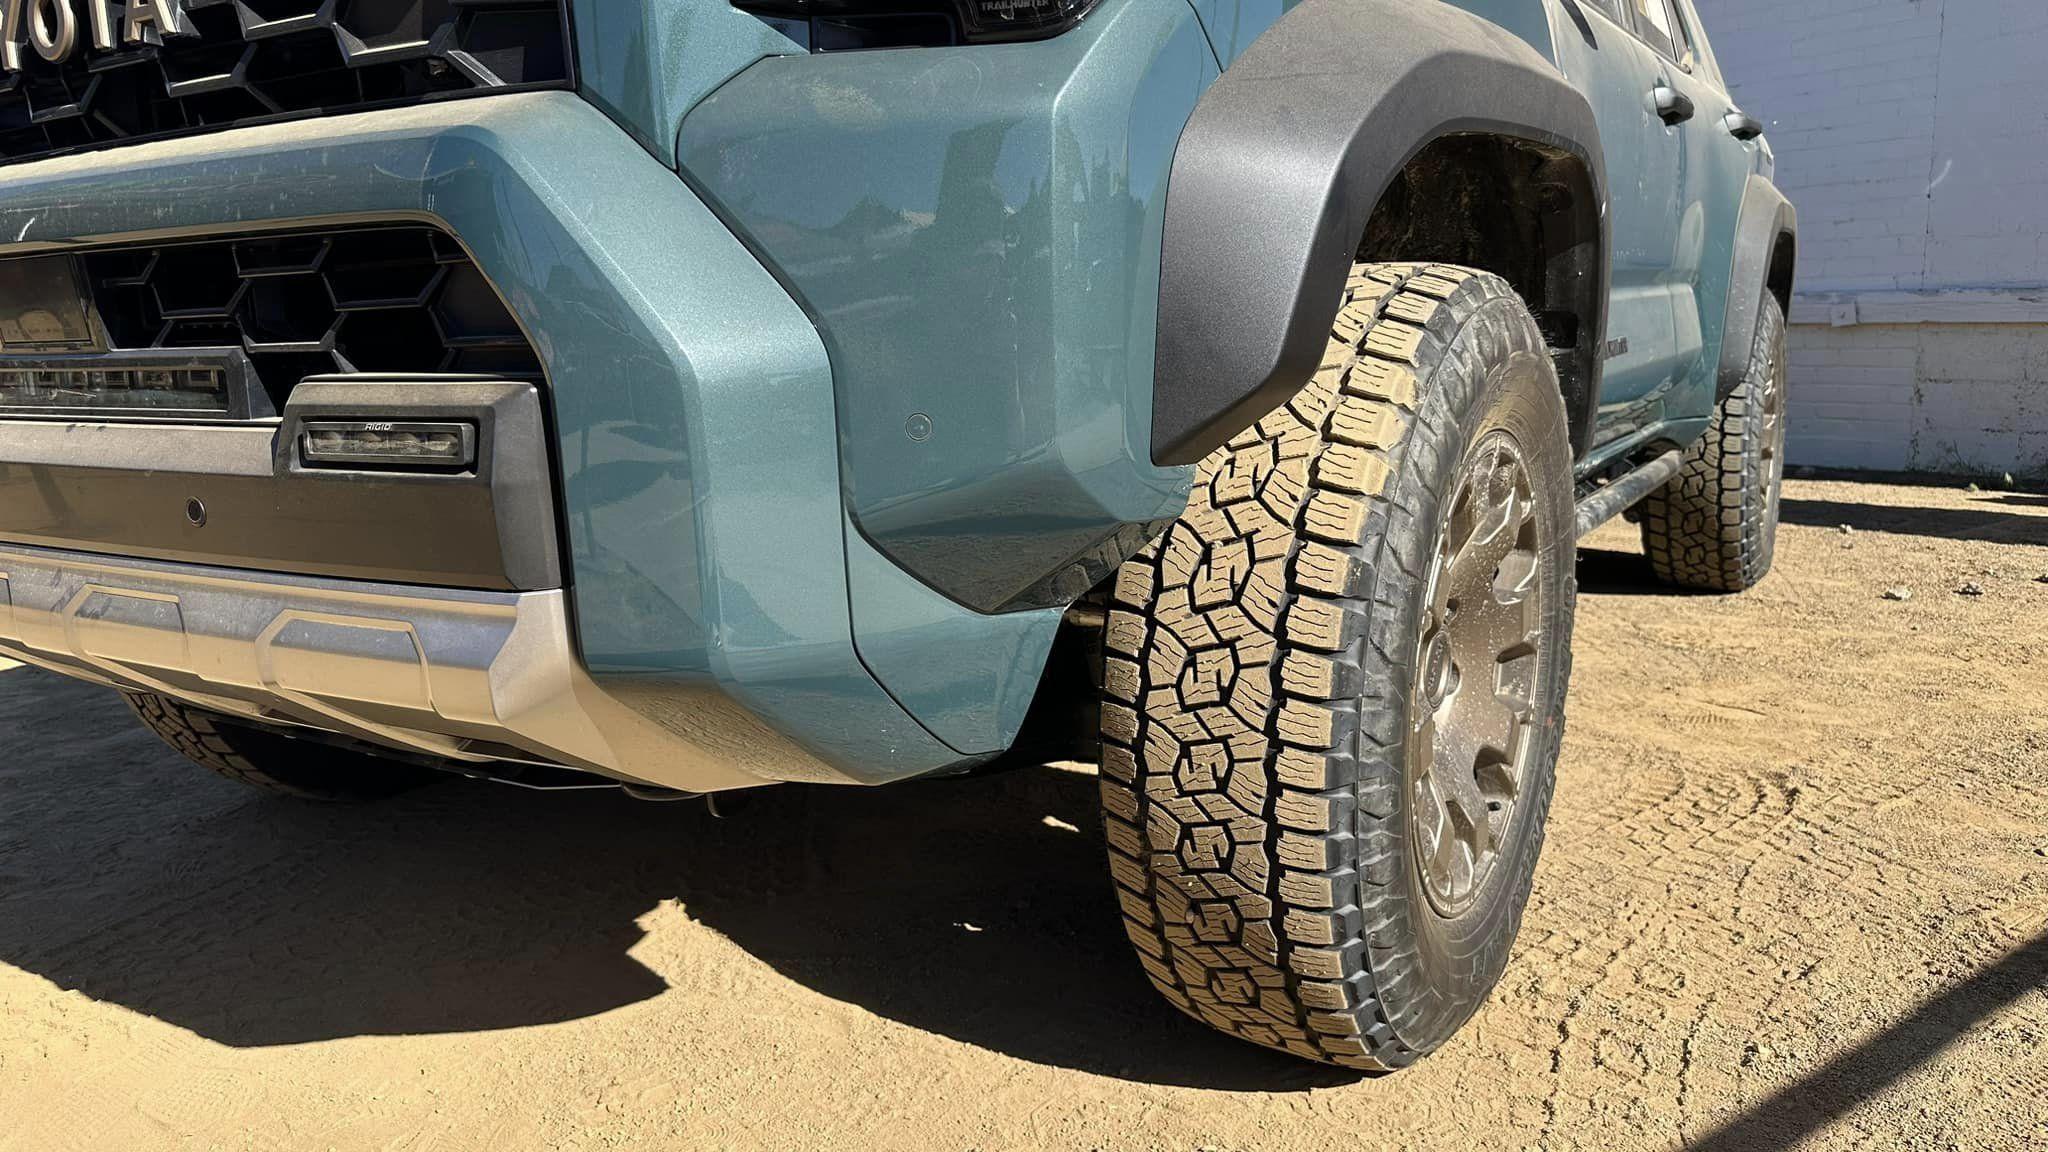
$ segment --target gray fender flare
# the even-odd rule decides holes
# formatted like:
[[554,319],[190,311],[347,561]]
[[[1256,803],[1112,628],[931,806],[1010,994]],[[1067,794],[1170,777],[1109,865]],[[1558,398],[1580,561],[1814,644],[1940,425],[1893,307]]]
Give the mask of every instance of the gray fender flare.
[[1346,277],[1375,204],[1410,159],[1435,138],[1462,132],[1502,134],[1574,154],[1587,166],[1600,207],[1600,275],[1607,271],[1606,183],[1597,123],[1588,101],[1535,48],[1498,26],[1436,0],[1304,0],[1258,38],[1201,97],[1176,147],[1165,204],[1151,455],[1161,465],[1195,463],[1290,396],[1317,369]]
[[1796,244],[1797,226],[1796,209],[1766,177],[1753,173],[1747,180],[1737,222],[1732,263],[1725,304],[1724,332],[1717,372],[1716,400],[1724,399],[1740,385],[1748,372],[1758,319],[1765,296],[1776,288],[1783,290],[1781,302],[1789,310],[1792,270],[1789,261],[1781,270],[1773,267],[1781,239]]

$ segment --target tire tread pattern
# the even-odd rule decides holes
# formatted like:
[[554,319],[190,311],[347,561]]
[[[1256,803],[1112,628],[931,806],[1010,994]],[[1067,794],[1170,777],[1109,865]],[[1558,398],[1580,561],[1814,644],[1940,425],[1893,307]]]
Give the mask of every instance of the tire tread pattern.
[[1680,587],[1713,592],[1740,592],[1757,585],[1768,573],[1774,556],[1777,472],[1762,453],[1764,418],[1761,405],[1753,400],[1769,372],[1783,372],[1784,317],[1775,297],[1766,296],[1746,378],[1718,407],[1706,434],[1687,449],[1680,472],[1640,504],[1640,530],[1646,554],[1657,578]]
[[262,790],[304,800],[331,801],[375,799],[402,791],[432,777],[429,770],[220,723],[208,712],[190,708],[159,694],[122,692],[123,698],[146,727],[185,758],[227,779]]
[[[1394,650],[1408,642],[1397,607],[1421,582],[1425,558],[1387,541],[1415,536],[1414,516],[1391,495],[1404,446],[1423,421],[1418,385],[1436,365],[1465,354],[1449,337],[1476,315],[1517,317],[1512,333],[1488,318],[1474,340],[1495,350],[1543,347],[1532,320],[1505,281],[1468,269],[1441,265],[1356,265],[1319,370],[1303,391],[1199,465],[1188,509],[1170,530],[1118,571],[1107,625],[1101,793],[1109,857],[1127,933],[1152,984],[1181,1011],[1235,1036],[1315,1060],[1374,1071],[1405,1066],[1422,1053],[1402,1037],[1447,1032],[1444,1005],[1385,1004],[1373,970],[1398,982],[1404,938],[1395,888],[1407,851],[1392,829],[1399,810],[1405,686],[1383,672],[1407,664]],[[1452,430],[1426,428],[1431,444]]]

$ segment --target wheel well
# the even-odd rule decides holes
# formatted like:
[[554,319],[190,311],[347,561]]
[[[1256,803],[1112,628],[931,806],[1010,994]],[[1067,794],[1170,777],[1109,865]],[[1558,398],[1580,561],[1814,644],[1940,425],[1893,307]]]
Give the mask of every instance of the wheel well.
[[1791,299],[1796,253],[1796,237],[1790,232],[1781,232],[1775,240],[1767,275],[1767,287],[1779,302],[1784,315],[1789,317],[1791,309]]
[[1569,152],[1524,139],[1492,134],[1466,133],[1438,137],[1413,156],[1384,192],[1368,221],[1357,258],[1365,261],[1436,261],[1466,265],[1501,275],[1528,303],[1552,351],[1570,421],[1575,456],[1582,456],[1590,443],[1596,399],[1605,286],[1598,194],[1586,163]]

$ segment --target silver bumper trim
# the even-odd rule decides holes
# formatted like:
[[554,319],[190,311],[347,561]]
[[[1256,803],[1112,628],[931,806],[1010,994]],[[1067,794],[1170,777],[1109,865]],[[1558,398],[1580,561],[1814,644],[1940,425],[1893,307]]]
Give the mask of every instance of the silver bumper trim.
[[[533,759],[674,788],[707,791],[761,784],[781,773],[740,770],[748,756],[729,756],[732,731],[707,745],[619,703],[591,680],[574,652],[564,592],[493,593],[324,580],[124,559],[0,544],[0,654],[112,687],[167,695],[212,710],[256,720],[306,725],[402,749],[458,761]],[[707,728],[731,728],[729,713]]]

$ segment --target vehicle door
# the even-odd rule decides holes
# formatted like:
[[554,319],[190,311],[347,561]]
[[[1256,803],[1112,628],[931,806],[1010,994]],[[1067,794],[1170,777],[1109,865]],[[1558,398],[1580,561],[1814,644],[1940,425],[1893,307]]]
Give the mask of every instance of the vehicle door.
[[1641,325],[1641,348],[1631,332],[1618,386],[1602,390],[1602,432],[1614,438],[1670,421],[1705,417],[1711,409],[1735,223],[1750,160],[1724,122],[1733,107],[1698,40],[1697,23],[1687,0],[1624,0],[1641,48],[1646,105],[1653,120],[1654,169],[1663,183],[1641,189],[1646,211],[1661,217],[1660,239],[1669,243],[1658,282],[1645,295],[1630,323]]
[[[1729,95],[1699,21],[1694,0],[1668,0],[1671,10],[1674,55],[1664,59],[1664,79],[1693,103],[1694,115],[1678,126],[1684,149],[1683,168],[1691,216],[1682,224],[1680,250],[1693,265],[1690,279],[1703,352],[1691,380],[1671,399],[1672,418],[1709,414],[1714,404],[1715,383],[1730,294],[1734,243],[1746,181],[1755,167],[1762,125],[1738,109]],[[1738,290],[1761,291],[1760,286],[1750,285]]]
[[1559,0],[1568,21],[1555,30],[1559,65],[1587,96],[1599,124],[1607,178],[1610,261],[1610,289],[1596,446],[1641,428],[1675,378],[1699,360],[1699,338],[1695,323],[1689,339],[1680,329],[1677,283],[1687,278],[1681,233],[1685,210],[1683,138],[1659,115],[1655,93],[1663,62],[1639,36],[1642,0]]

